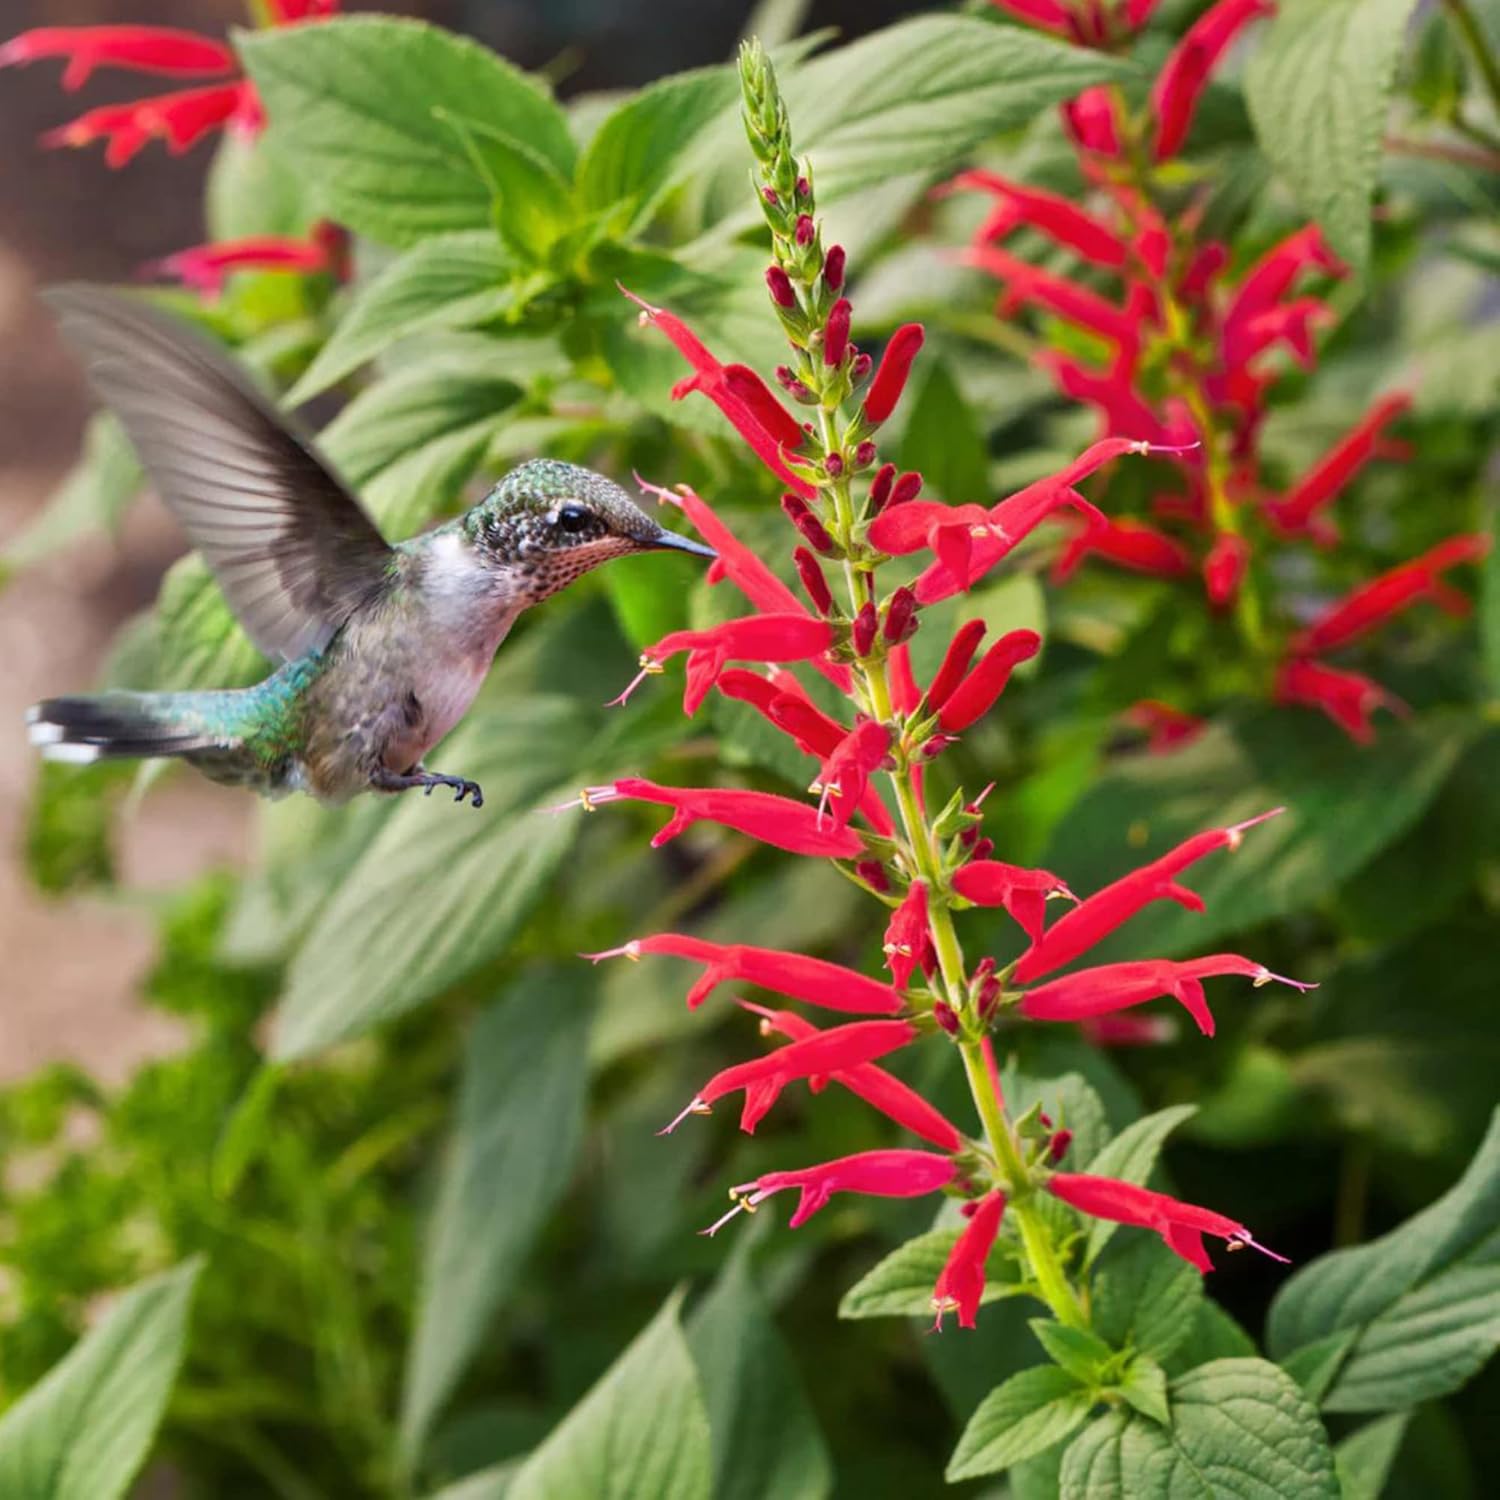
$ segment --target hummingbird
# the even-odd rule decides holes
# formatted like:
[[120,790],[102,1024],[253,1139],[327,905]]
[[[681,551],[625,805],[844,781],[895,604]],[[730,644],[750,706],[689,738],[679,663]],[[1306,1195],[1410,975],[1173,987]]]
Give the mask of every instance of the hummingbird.
[[47,699],[28,710],[29,738],[51,759],[81,763],[118,758],[173,757],[187,761],[213,780],[276,796],[298,790],[335,804],[366,790],[389,793],[443,786],[480,808],[483,790],[473,780],[427,769],[422,757],[463,718],[499,646],[521,613],[609,559],[645,551],[674,550],[713,560],[713,549],[662,527],[604,475],[570,463],[541,459],[520,464],[464,515],[406,541],[390,543],[313,445],[224,354],[177,319],[135,296],[80,284],[48,292],[65,342],[81,358],[96,395],[118,416],[151,481],[208,565],[233,612],[261,652],[281,665],[261,682],[241,690],[108,693]]

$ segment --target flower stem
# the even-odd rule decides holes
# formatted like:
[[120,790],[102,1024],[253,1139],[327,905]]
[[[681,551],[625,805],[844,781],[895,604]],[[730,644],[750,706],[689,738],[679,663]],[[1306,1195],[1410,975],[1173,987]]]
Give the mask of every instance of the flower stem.
[[1496,109],[1500,112],[1500,62],[1490,47],[1484,28],[1467,0],[1443,0],[1455,27],[1463,37],[1483,78],[1486,89]]

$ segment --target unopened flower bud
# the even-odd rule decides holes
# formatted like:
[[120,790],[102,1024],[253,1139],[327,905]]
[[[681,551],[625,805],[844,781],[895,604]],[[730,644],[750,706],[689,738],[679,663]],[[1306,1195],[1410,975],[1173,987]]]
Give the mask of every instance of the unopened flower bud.
[[827,454],[823,465],[825,472],[832,478],[837,478],[844,473],[844,460],[838,452]]
[[984,979],[976,986],[974,991],[976,1012],[982,1021],[988,1022],[992,1017],[1002,993],[1002,984],[992,973]]
[[825,282],[832,291],[837,292],[843,287],[846,255],[843,246],[835,245],[829,249],[825,258],[822,274]]
[[851,624],[851,640],[855,653],[861,657],[868,656],[873,646],[879,626],[879,620],[874,604],[867,600],[861,607]]
[[774,188],[768,186],[762,189],[762,195],[765,202],[768,206],[775,207],[780,205],[780,197]]
[[916,498],[921,489],[923,481],[919,473],[909,471],[904,473],[896,480],[891,493],[889,504],[893,506],[905,503]]
[[865,352],[860,352],[855,359],[851,368],[851,374],[853,381],[857,384],[868,376],[873,364],[872,356]]
[[1070,1147],[1073,1136],[1073,1132],[1066,1127],[1055,1132],[1049,1141],[1047,1154],[1049,1162],[1054,1164],[1062,1160]]
[[887,608],[882,627],[882,635],[889,644],[898,644],[910,638],[917,628],[917,605],[915,593],[905,585],[895,591]]
[[869,466],[874,460],[877,455],[877,447],[873,441],[865,440],[856,446],[853,456],[854,466],[861,469]]
[[805,199],[811,195],[811,186],[809,180],[806,176],[799,176],[796,180],[796,193],[798,197]]
[[976,860],[987,860],[994,853],[994,841],[987,837],[976,840],[971,852],[971,857]]
[[873,859],[865,859],[856,862],[854,869],[856,874],[877,893],[889,894],[892,888],[890,879],[883,863]]
[[889,500],[896,471],[894,463],[885,463],[876,473],[871,482],[869,494],[870,508],[872,515],[878,515],[886,506]]
[[934,1002],[932,1013],[935,1021],[942,1030],[951,1036],[959,1035],[960,1025],[958,1015],[944,1002],[939,1000]]
[[956,737],[944,734],[935,734],[922,745],[920,753],[924,761],[934,759],[951,744],[955,742]]
[[839,298],[830,309],[824,330],[823,361],[826,366],[833,367],[841,365],[848,350],[851,306],[847,298]]
[[888,419],[903,391],[912,363],[923,342],[924,332],[921,324],[907,324],[898,329],[889,342],[864,404],[864,417],[870,424],[879,424]]
[[818,613],[824,616],[831,614],[833,600],[826,579],[815,557],[806,548],[798,547],[793,551],[793,561],[803,586]]
[[812,243],[815,233],[815,226],[812,217],[804,213],[799,215],[795,224],[794,237],[797,245],[804,248]]
[[797,301],[795,291],[788,275],[784,269],[778,265],[772,265],[766,269],[765,277],[772,299],[779,308],[790,309],[795,307]]
[[793,493],[784,491],[781,500],[783,511],[802,536],[815,551],[823,555],[833,555],[837,550],[833,540],[819,518],[812,513],[805,501]]

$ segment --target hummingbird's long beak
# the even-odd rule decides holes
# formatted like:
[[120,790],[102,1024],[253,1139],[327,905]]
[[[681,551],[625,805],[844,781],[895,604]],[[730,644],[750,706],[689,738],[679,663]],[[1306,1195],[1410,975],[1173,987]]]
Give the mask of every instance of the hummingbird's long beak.
[[702,543],[668,530],[662,530],[651,545],[654,549],[675,550],[710,560],[716,560],[718,556],[716,551]]

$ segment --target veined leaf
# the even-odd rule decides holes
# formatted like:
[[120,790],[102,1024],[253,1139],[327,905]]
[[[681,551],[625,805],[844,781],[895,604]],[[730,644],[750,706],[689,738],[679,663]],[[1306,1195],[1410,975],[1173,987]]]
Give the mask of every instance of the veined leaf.
[[1159,1362],[1174,1353],[1189,1337],[1204,1301],[1203,1277],[1153,1235],[1133,1235],[1116,1242],[1109,1255],[1098,1264],[1091,1279],[1093,1330],[1117,1348],[1131,1347]]
[[1095,1401],[1091,1393],[1065,1370],[1049,1364],[1022,1371],[993,1390],[978,1407],[964,1431],[944,1476],[951,1482],[994,1473],[1052,1448],[1084,1423]]
[[156,606],[159,633],[156,688],[177,690],[242,687],[264,677],[269,666],[235,619],[201,555],[193,552],[174,563],[163,579]]
[[1370,1422],[1341,1441],[1335,1449],[1335,1460],[1343,1500],[1380,1500],[1412,1415],[1411,1411],[1398,1411]]
[[928,366],[913,399],[900,453],[900,467],[921,473],[927,490],[952,503],[991,503],[988,480],[988,455],[983,435],[946,363],[934,362]]
[[128,1490],[147,1453],[170,1393],[184,1345],[190,1301],[202,1263],[196,1260],[133,1287],[47,1377],[0,1417],[0,1492],[9,1500],[117,1500]]
[[[881,1260],[842,1296],[837,1315],[843,1319],[859,1319],[884,1316],[931,1316],[935,1282],[962,1230],[940,1226],[906,1242]],[[980,1301],[982,1305],[1020,1292],[1013,1264],[996,1253],[987,1269],[986,1282]]]
[[361,15],[305,27],[271,29],[237,36],[239,52],[264,102],[271,124],[271,144],[306,180],[320,212],[379,242],[406,246],[441,231],[483,227],[490,221],[491,191],[456,135],[435,113],[439,107],[522,141],[566,178],[571,178],[574,150],[565,117],[542,86],[481,45],[423,22]]

